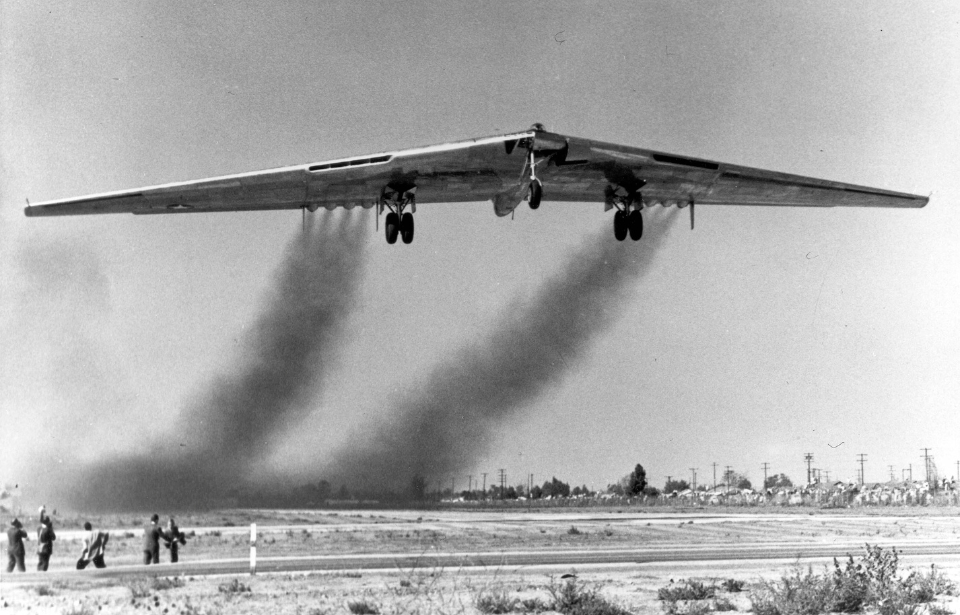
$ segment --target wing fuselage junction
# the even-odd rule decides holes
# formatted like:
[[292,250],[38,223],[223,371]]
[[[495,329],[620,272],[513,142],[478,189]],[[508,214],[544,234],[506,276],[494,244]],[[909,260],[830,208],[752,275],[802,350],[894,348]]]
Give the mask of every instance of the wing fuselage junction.
[[30,217],[116,213],[155,214],[294,209],[376,208],[378,216],[387,211],[384,227],[388,241],[393,244],[399,236],[406,244],[413,240],[413,217],[417,204],[492,201],[496,215],[509,216],[525,199],[534,210],[543,202],[598,202],[614,212],[614,234],[618,240],[642,236],[642,210],[653,205],[690,207],[692,215],[694,205],[750,205],[804,207],[923,207],[929,200],[922,196],[742,166],[551,133],[537,124],[527,131],[395,151],[147,187],[31,204],[24,211]]

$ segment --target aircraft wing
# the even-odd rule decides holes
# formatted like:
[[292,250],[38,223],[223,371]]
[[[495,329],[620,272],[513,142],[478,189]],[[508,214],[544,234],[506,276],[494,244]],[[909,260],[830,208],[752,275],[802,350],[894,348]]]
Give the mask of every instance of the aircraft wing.
[[32,204],[24,210],[29,217],[114,213],[146,214],[291,209],[378,207],[378,213],[387,208],[402,215],[405,208],[415,211],[415,204],[493,201],[496,214],[508,215],[525,199],[538,206],[541,192],[543,201],[598,202],[629,214],[652,205],[716,205],[924,207],[927,197],[735,165],[550,133],[536,125],[527,131],[436,145],[191,181],[187,181]]

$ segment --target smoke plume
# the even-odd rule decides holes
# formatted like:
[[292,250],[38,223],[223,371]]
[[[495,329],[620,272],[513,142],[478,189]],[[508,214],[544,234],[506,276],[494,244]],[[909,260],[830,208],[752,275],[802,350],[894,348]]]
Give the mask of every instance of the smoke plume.
[[262,461],[274,436],[307,415],[327,372],[336,364],[344,321],[354,307],[361,274],[365,231],[364,216],[325,212],[322,219],[290,243],[273,292],[248,339],[239,365],[211,381],[184,410],[172,431],[145,422],[141,431],[147,443],[161,431],[167,434],[161,443],[147,446],[141,454],[106,459],[81,467],[75,476],[69,477],[69,504],[85,510],[142,510],[152,508],[193,508],[211,505],[234,489],[243,487],[253,468]]
[[325,477],[335,483],[382,488],[382,477],[389,476],[406,486],[415,475],[427,478],[468,469],[484,450],[485,435],[560,380],[580,360],[592,339],[612,322],[617,314],[617,299],[630,283],[650,270],[672,219],[671,213],[656,212],[641,243],[615,243],[606,231],[586,241],[580,250],[572,254],[561,273],[544,285],[531,301],[519,309],[484,340],[462,349],[442,362],[425,381],[405,393],[387,410],[380,428],[355,434],[328,466]]

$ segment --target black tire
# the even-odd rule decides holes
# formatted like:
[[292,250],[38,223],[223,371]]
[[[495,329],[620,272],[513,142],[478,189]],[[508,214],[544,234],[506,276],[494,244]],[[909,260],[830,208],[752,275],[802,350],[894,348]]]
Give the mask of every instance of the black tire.
[[412,214],[408,212],[403,214],[400,225],[400,234],[404,244],[408,244],[412,243],[414,236],[414,218]]
[[386,239],[388,244],[396,244],[397,239],[400,228],[400,220],[398,215],[394,212],[390,212],[386,215],[385,224],[385,229]]
[[614,214],[614,236],[619,241],[625,240],[628,232],[628,226],[626,212],[619,210]]
[[528,198],[529,207],[534,210],[539,208],[542,198],[542,185],[537,179],[530,183]]
[[627,219],[627,224],[629,231],[630,238],[634,241],[638,240],[642,237],[643,231],[643,218],[639,210],[634,210],[629,215]]

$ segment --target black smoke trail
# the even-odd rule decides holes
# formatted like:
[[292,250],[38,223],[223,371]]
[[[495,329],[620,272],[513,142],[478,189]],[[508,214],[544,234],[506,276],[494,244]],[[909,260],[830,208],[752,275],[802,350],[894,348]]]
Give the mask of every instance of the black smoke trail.
[[253,327],[238,365],[229,373],[214,378],[186,408],[172,431],[145,421],[141,428],[145,441],[165,431],[163,442],[148,446],[141,454],[105,459],[80,468],[69,480],[69,504],[84,510],[113,510],[180,509],[205,507],[242,486],[267,453],[273,437],[306,416],[322,382],[338,358],[345,321],[354,307],[362,271],[366,231],[365,216],[347,213],[324,213],[321,221],[291,242],[270,297]]
[[572,254],[561,273],[545,284],[531,301],[519,309],[485,339],[445,358],[426,380],[404,394],[386,411],[382,427],[356,433],[329,464],[324,477],[336,484],[360,485],[366,488],[382,488],[382,477],[389,476],[394,484],[406,486],[414,476],[432,477],[469,468],[484,450],[485,435],[543,393],[546,388],[559,382],[583,355],[589,343],[615,319],[617,300],[628,285],[650,270],[674,216],[669,213],[656,212],[641,243],[616,243],[607,231],[586,241],[580,250]]

